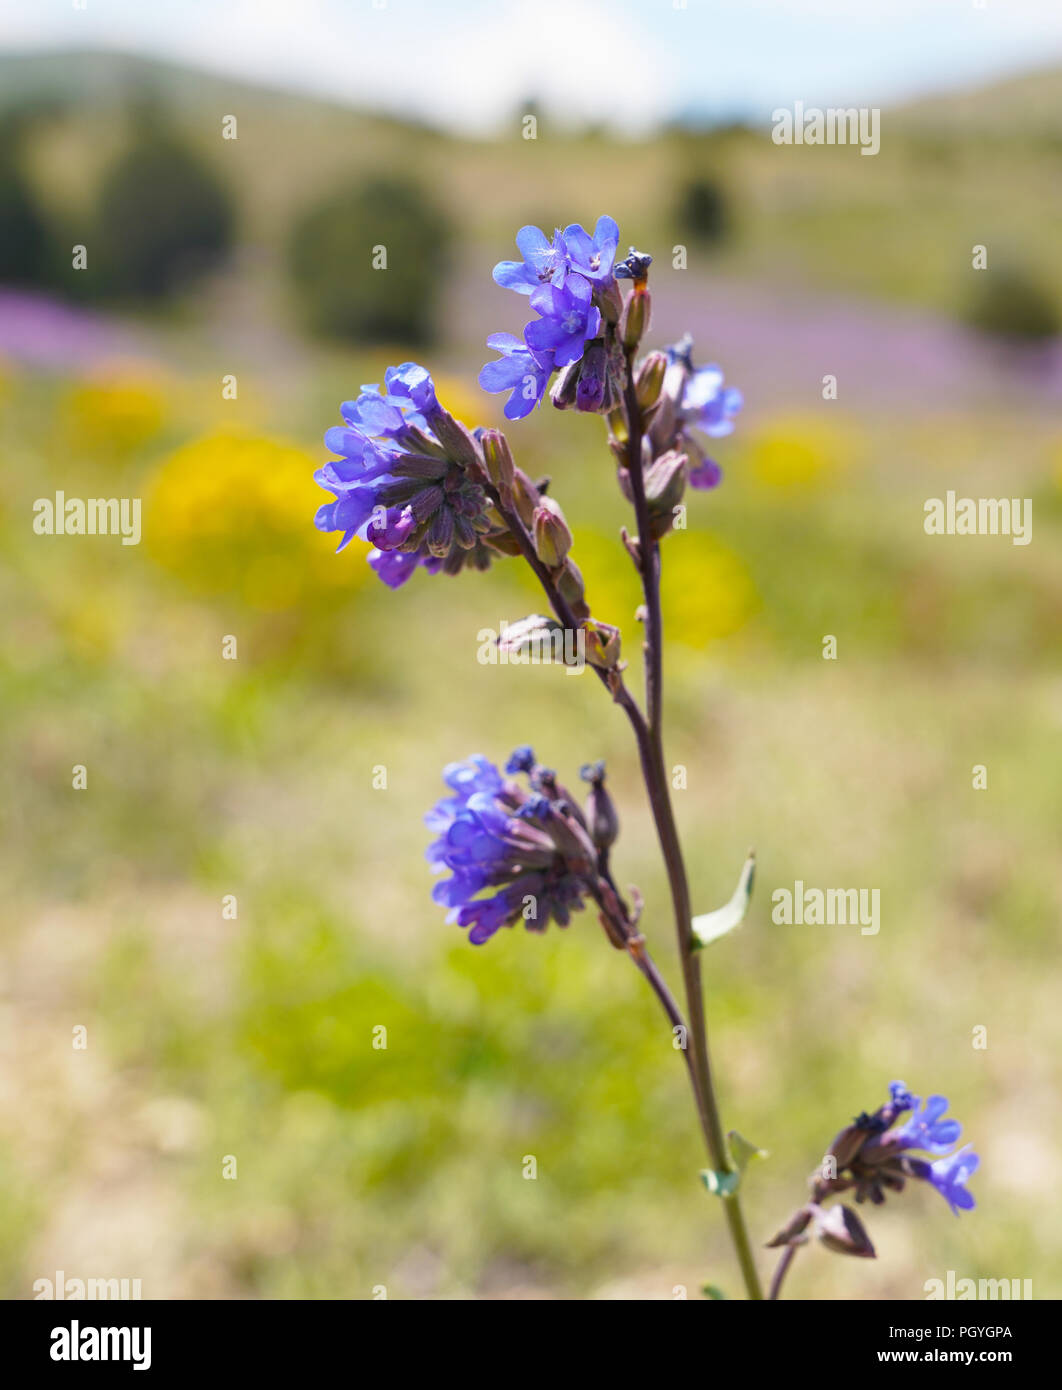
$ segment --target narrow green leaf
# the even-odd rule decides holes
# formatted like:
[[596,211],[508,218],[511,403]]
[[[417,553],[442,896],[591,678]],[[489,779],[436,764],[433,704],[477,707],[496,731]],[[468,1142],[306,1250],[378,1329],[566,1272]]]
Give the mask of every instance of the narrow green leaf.
[[712,1300],[719,1301],[727,1301],[727,1296],[723,1290],[712,1284],[706,1283],[701,1286],[701,1291],[704,1296]]
[[702,948],[736,928],[745,917],[753,886],[755,873],[755,854],[751,850],[741,872],[736,890],[725,906],[712,912],[695,917],[692,922],[695,949]]
[[768,1158],[768,1152],[747,1141],[737,1130],[728,1131],[728,1141],[729,1149],[732,1160],[739,1171],[743,1172],[753,1158]]

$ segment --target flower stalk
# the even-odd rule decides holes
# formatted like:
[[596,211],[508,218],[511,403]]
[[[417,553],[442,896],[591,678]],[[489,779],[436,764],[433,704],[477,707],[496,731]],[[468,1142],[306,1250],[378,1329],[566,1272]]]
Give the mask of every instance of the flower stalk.
[[[479,754],[443,772],[449,792],[425,818],[436,836],[426,855],[441,878],[431,893],[476,946],[518,922],[534,933],[568,925],[573,914],[593,902],[608,942],[627,954],[645,979],[678,1036],[709,1161],[704,1183],[720,1199],[749,1300],[764,1297],[741,1203],[741,1175],[756,1149],[722,1122],[709,1050],[700,948],[742,920],[753,876],[750,857],[731,905],[695,919],[665,756],[661,539],[677,526],[686,489],[711,490],[723,476],[703,441],[729,434],[743,399],[716,365],[694,367],[691,338],[636,359],[651,319],[650,256],[634,250],[617,262],[618,226],[602,216],[592,235],[575,223],[550,238],[534,226],[521,229],[516,239],[522,258],[495,266],[496,282],[526,297],[534,315],[521,337],[499,332],[487,340],[499,356],[479,373],[484,390],[507,393],[506,419],[521,421],[549,395],[553,406],[603,417],[622,492],[634,510],[634,533],[620,532],[642,590],[644,711],[625,682],[619,629],[595,617],[573,556],[574,538],[558,500],[517,466],[506,437],[497,429],[468,429],[442,407],[426,369],[407,361],[340,408],[344,423],[325,434],[334,457],[315,476],[334,499],[317,510],[317,528],[339,533],[341,551],[356,536],[373,543],[368,562],[387,586],[399,589],[418,571],[452,576],[518,555],[532,568],[555,618],[535,613],[506,629],[504,650],[533,651],[537,643],[569,632],[631,727],[668,883],[683,982],[684,1012],[651,956],[641,930],[642,896],[633,887],[629,906],[613,880],[609,857],[620,827],[600,761],[582,767],[590,791],[584,809],[526,744],[514,751],[503,771]],[[975,1204],[965,1185],[979,1161],[969,1148],[954,1150],[960,1130],[940,1095],[921,1102],[895,1081],[887,1103],[843,1128],[811,1184],[810,1197],[768,1245],[783,1250],[766,1298],[777,1301],[798,1249],[813,1235],[831,1252],[873,1259],[873,1246],[854,1208],[826,1201],[847,1192],[878,1205],[913,1178],[935,1186],[956,1213]],[[933,1162],[913,1154],[917,1148],[939,1156]]]

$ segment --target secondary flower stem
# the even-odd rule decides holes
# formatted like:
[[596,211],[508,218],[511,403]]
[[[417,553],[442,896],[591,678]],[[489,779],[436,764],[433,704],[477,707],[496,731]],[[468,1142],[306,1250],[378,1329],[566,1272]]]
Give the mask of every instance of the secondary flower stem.
[[[629,471],[638,532],[639,567],[645,602],[646,651],[647,749],[639,742],[644,779],[669,879],[688,1014],[695,1091],[709,1156],[715,1170],[726,1173],[734,1171],[725,1142],[712,1076],[699,956],[695,953],[689,887],[667,779],[662,736],[663,644],[659,546],[653,539],[644,486],[642,451],[644,424],[633,381],[633,351],[628,353],[625,395],[628,430]],[[759,1301],[763,1296],[738,1192],[723,1199],[728,1225],[749,1298]]]
[[[658,550],[650,541],[641,469],[632,470],[642,556],[651,555],[650,573],[654,576],[646,591],[647,613],[655,616],[647,626],[647,671],[656,670],[657,676],[647,682],[656,725],[655,736],[618,671],[595,671],[627,716],[635,736],[643,776],[668,873],[678,933],[689,1021],[684,1052],[710,1161],[717,1171],[732,1172],[713,1088],[707,1042],[699,959],[693,951],[692,920],[688,887],[666,776],[660,728],[660,694],[662,690],[662,656]],[[559,621],[573,631],[581,625],[537,554],[524,525],[513,509],[506,507],[496,488],[484,483],[485,489],[514,537],[521,552],[536,575]],[[739,1198],[736,1193],[722,1201],[750,1299],[763,1299]],[[636,422],[639,457],[642,433],[641,413],[628,381],[627,400],[631,418],[632,441]],[[654,977],[646,976],[661,998]]]
[[768,1295],[768,1301],[780,1299],[782,1284],[799,1248],[795,1245],[787,1245],[772,1278]]

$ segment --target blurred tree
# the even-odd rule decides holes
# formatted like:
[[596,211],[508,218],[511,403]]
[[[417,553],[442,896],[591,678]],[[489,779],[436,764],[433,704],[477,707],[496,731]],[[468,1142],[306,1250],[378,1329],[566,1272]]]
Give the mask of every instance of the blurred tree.
[[679,227],[691,238],[701,242],[719,244],[726,240],[731,230],[729,200],[722,186],[716,179],[700,176],[687,181],[678,191],[676,216]]
[[225,191],[213,172],[162,127],[156,115],[139,121],[141,132],[135,144],[113,165],[104,178],[99,194],[98,235],[102,267],[98,284],[103,295],[153,300],[171,297],[188,278],[217,264],[229,251],[233,238],[233,211]]
[[0,283],[21,284],[40,284],[46,279],[49,261],[47,227],[41,215],[31,186],[22,173],[20,163],[20,123],[8,117],[0,125]]
[[375,178],[310,210],[295,226],[289,246],[289,265],[306,321],[316,331],[361,342],[399,342],[418,346],[434,339],[439,295],[451,257],[452,232],[448,218],[416,183],[391,177]]
[[994,337],[1020,344],[1040,343],[1057,335],[1062,327],[1058,306],[1051,292],[1027,269],[1011,266],[979,272],[975,277],[974,287],[964,307],[963,316],[971,326]]

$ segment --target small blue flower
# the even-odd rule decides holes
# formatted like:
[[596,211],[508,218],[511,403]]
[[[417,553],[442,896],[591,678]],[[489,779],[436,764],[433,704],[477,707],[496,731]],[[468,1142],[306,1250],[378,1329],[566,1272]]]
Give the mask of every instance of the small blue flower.
[[552,351],[537,353],[531,351],[523,341],[508,333],[496,333],[487,338],[487,346],[503,355],[498,360],[485,365],[478,376],[479,384],[485,390],[492,393],[511,391],[511,396],[504,409],[505,418],[514,420],[526,417],[541,400],[554,367]]
[[[929,1097],[914,1110],[903,1127],[892,1132],[889,1137],[894,1142],[899,1141],[904,1148],[919,1149],[938,1154],[945,1154],[959,1141],[962,1129],[961,1124],[953,1119],[942,1119],[950,1104],[945,1097],[937,1095]],[[920,1103],[910,1096],[916,1106]]]
[[687,380],[681,403],[680,412],[683,423],[686,427],[698,429],[710,437],[721,437],[732,433],[734,426],[733,416],[743,407],[743,395],[737,388],[723,388],[723,371],[717,365],[709,365],[695,370]]
[[979,1156],[968,1146],[946,1157],[938,1159],[930,1165],[930,1182],[947,1201],[952,1211],[957,1215],[962,1210],[972,1210],[976,1205],[975,1200],[966,1188],[965,1184],[979,1166]]
[[619,241],[619,228],[614,219],[608,216],[603,216],[598,219],[592,239],[580,224],[570,224],[561,235],[571,269],[581,274],[595,285],[605,286],[614,278],[613,269]]
[[592,304],[593,291],[589,281],[580,275],[570,274],[561,287],[550,284],[535,291],[531,297],[531,308],[542,317],[526,326],[524,335],[527,346],[535,353],[553,352],[555,365],[560,368],[580,359],[587,340],[596,337],[601,325],[600,311]]
[[515,241],[524,259],[519,262],[507,261],[498,263],[493,269],[493,279],[501,286],[528,295],[545,284],[562,285],[568,268],[568,256],[562,233],[558,230],[551,241],[538,227],[529,225],[519,229]]

